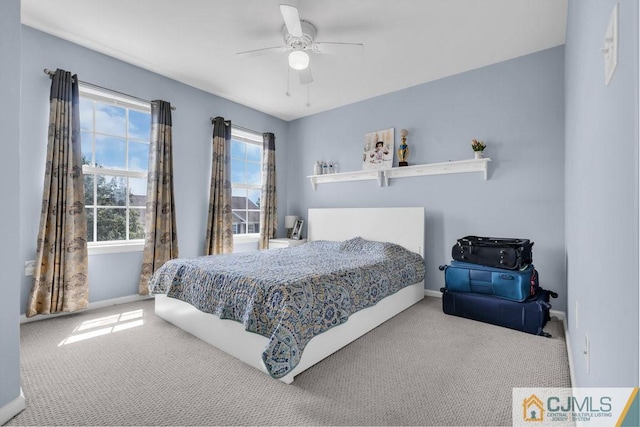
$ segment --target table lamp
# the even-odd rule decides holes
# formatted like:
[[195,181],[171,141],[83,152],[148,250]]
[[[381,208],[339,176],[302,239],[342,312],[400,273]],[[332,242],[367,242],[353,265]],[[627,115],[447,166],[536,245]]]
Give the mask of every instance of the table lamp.
[[292,215],[289,215],[285,216],[285,227],[287,230],[287,238],[291,238],[292,230],[295,224],[295,223],[299,218],[299,216]]

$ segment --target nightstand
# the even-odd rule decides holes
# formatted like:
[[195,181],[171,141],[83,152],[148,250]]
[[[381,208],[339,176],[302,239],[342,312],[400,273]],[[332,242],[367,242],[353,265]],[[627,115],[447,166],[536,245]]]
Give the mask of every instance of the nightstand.
[[276,239],[269,239],[269,249],[275,249],[292,247],[300,245],[306,243],[307,239],[300,239],[300,240],[285,238],[280,238]]

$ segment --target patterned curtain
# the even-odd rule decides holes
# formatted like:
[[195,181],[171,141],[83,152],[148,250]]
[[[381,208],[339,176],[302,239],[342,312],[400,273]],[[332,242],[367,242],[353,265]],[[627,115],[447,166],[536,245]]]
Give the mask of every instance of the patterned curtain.
[[84,197],[80,132],[78,79],[69,72],[58,69],[53,76],[50,94],[50,109],[47,152],[39,232],[38,233],[33,282],[26,312],[27,317],[58,312],[70,312],[86,308],[88,304],[88,288],[87,221],[84,203]]
[[178,257],[178,247],[173,182],[172,141],[172,128],[171,107],[169,102],[157,100],[151,102],[151,116],[152,132],[149,150],[149,160],[145,225],[145,242],[139,286],[139,294],[144,295],[149,294],[148,281],[151,275],[166,262]]
[[273,133],[263,133],[263,157],[262,180],[262,186],[260,210],[260,234],[259,249],[268,249],[269,239],[276,237],[277,225],[276,194],[276,176],[275,153],[275,137]]
[[212,166],[209,207],[205,246],[205,255],[211,255],[233,253],[233,240],[231,200],[230,161],[231,122],[217,116],[213,121],[213,143]]

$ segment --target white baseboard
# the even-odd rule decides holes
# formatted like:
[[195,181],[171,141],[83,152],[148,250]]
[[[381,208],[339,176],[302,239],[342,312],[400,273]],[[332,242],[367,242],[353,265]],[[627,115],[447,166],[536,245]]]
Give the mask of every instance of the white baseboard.
[[573,360],[571,344],[571,341],[568,328],[567,320],[565,315],[562,320],[563,322],[565,334],[565,339],[567,350],[570,374],[571,386],[576,388],[577,386],[575,379]]
[[436,291],[428,289],[425,289],[424,292],[425,296],[432,297],[442,298],[442,294],[440,291]]
[[90,303],[86,309],[81,310],[74,312],[63,312],[46,315],[40,315],[29,318],[28,319],[24,313],[20,317],[20,324],[25,323],[58,317],[101,308],[149,299],[154,297],[151,295],[141,295],[136,294],[122,297]]
[[26,401],[21,387],[20,394],[17,398],[0,408],[0,425],[4,425],[8,421],[23,410],[25,409],[26,405]]

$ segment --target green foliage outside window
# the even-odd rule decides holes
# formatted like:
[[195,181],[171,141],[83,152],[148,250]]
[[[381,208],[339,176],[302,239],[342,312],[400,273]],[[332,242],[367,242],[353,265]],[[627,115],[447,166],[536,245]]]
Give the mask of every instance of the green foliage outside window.
[[[85,207],[87,205],[87,221],[88,241],[103,241],[126,240],[126,205],[125,194],[127,194],[127,177],[121,177],[96,174],[84,174]],[[130,204],[129,213],[129,239],[143,239],[145,231],[144,220],[144,206],[136,208],[133,194],[130,190],[128,195]],[[98,216],[96,240],[94,238],[94,231],[93,224],[96,211]],[[94,180],[96,180],[96,202],[94,205]],[[84,165],[89,163],[83,159]]]

